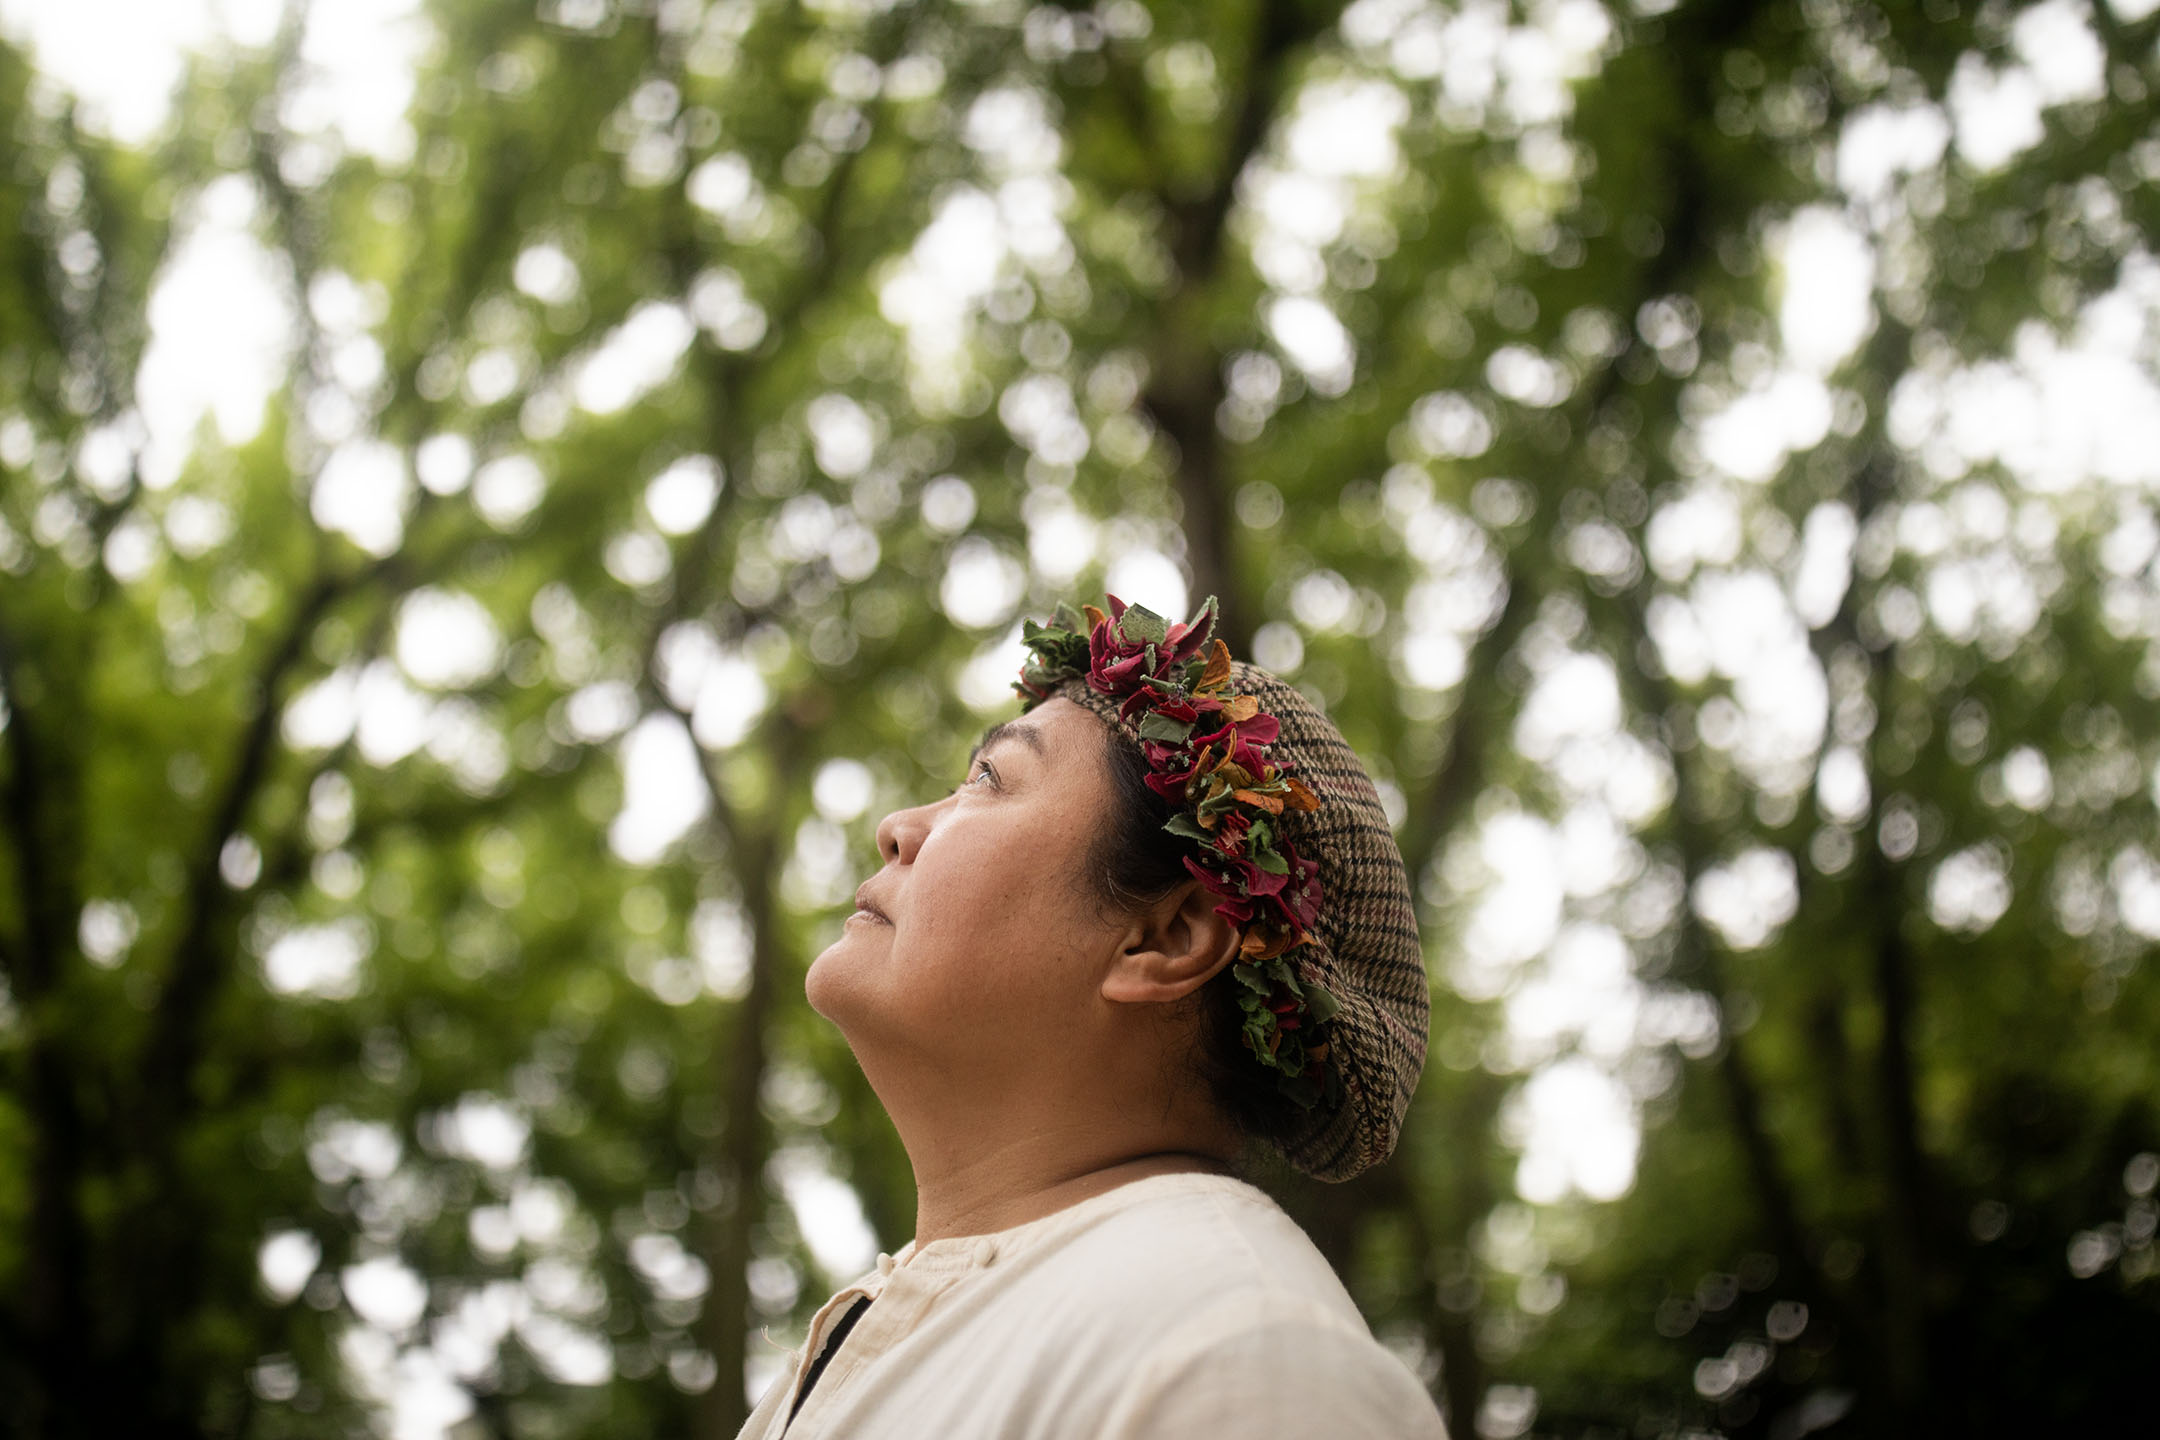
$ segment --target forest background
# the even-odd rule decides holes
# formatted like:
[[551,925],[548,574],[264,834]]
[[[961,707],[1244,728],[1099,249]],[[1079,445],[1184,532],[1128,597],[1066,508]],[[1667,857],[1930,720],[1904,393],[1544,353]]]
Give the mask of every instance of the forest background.
[[731,0],[7,0],[0,8],[0,1238],[0,1431],[19,1436],[727,1436],[827,1289],[911,1233],[905,1156],[801,979],[871,861],[875,817],[953,784],[974,734],[1009,711],[1018,617],[1106,588],[1170,613],[1219,594],[1235,649],[1297,679],[1369,759],[1421,898],[1435,1003],[1431,1065],[1394,1162],[1342,1188],[1269,1177],[1462,1438],[2109,1433],[2145,1412],[2158,1345],[2160,910],[2160,271],[2155,0],[1519,0],[1054,4]]

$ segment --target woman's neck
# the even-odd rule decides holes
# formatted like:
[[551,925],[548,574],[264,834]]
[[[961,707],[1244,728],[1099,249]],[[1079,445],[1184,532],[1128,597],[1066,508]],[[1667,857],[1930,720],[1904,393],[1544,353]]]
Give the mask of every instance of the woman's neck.
[[1170,1173],[1232,1173],[1233,1146],[1222,1135],[1154,1136],[1119,1143],[1110,1137],[1038,1131],[1003,1143],[980,1133],[942,1145],[909,1143],[918,1191],[916,1238],[918,1245],[955,1237],[988,1234],[1025,1224],[1137,1180]]

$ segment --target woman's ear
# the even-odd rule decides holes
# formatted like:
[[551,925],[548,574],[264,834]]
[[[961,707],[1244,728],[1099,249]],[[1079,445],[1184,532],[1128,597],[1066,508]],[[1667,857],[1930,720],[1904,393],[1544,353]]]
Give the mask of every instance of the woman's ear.
[[1240,931],[1216,913],[1217,899],[1197,882],[1187,882],[1139,918],[1104,979],[1101,989],[1102,998],[1119,1003],[1156,1003],[1182,1000],[1214,977],[1237,954]]

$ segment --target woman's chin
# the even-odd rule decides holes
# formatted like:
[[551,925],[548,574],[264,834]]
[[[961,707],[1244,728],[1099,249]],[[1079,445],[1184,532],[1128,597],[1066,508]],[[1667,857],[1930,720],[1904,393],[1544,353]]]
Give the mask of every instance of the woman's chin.
[[866,977],[865,970],[876,961],[872,951],[883,952],[890,937],[890,925],[874,924],[851,917],[840,934],[811,964],[805,976],[805,996],[815,1012],[845,1029],[848,1015],[858,1008]]

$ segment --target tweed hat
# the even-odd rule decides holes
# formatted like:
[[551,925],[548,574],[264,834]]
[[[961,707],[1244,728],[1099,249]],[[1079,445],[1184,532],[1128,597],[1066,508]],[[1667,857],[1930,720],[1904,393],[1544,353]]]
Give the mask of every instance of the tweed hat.
[[[1255,698],[1260,716],[1273,718],[1279,728],[1265,747],[1266,758],[1309,790],[1310,809],[1291,804],[1269,818],[1298,865],[1316,861],[1319,905],[1285,957],[1308,988],[1317,985],[1336,1007],[1326,1018],[1324,1050],[1330,1081],[1280,1146],[1287,1163],[1322,1181],[1346,1180],[1391,1155],[1425,1059],[1431,998],[1410,885],[1374,782],[1340,732],[1303,692],[1254,665],[1232,661],[1226,693]],[[1147,716],[1102,684],[1099,663],[1094,676],[1033,669],[1020,687],[1032,704],[1054,696],[1082,706],[1145,750]],[[1206,635],[1213,621],[1206,606],[1199,621],[1171,631]]]

